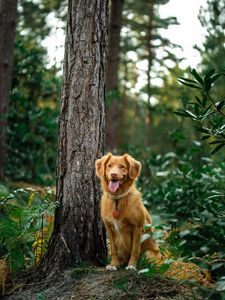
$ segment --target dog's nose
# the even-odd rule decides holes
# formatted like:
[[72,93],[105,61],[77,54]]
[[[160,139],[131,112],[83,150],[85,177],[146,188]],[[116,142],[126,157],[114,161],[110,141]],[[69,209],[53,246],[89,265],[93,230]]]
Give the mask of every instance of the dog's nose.
[[114,178],[118,177],[117,176],[117,174],[115,173],[111,173],[111,177]]

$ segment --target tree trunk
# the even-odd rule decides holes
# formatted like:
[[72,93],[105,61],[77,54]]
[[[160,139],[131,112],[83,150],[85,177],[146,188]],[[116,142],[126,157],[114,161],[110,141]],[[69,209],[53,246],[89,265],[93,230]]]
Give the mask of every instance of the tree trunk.
[[151,74],[153,56],[152,47],[152,35],[153,25],[154,5],[154,0],[148,0],[148,19],[147,38],[147,47],[148,61],[147,80],[147,84],[148,104],[148,112],[147,121],[148,119],[147,128],[147,138],[146,140],[148,144],[148,146],[152,144],[152,140],[153,120],[153,111],[152,106],[150,101],[151,95]]
[[106,107],[106,147],[109,149],[113,149],[118,146],[119,134],[118,126],[119,120],[119,114],[120,106],[118,88],[118,73],[119,65],[120,43],[120,33],[122,25],[122,16],[123,4],[124,0],[112,0],[111,3],[110,24],[109,29],[109,49],[107,59],[106,87],[107,92],[112,92],[109,95],[110,100]]
[[65,49],[64,74],[64,81],[62,91],[62,97],[59,123],[57,174],[57,200],[59,204],[56,210],[54,229],[47,252],[39,269],[45,275],[52,275],[75,263],[82,261],[99,262],[106,254],[105,233],[100,218],[99,211],[100,189],[94,170],[95,160],[102,156],[104,144],[104,104],[105,70],[107,40],[108,0],[69,0],[67,30]]
[[13,59],[13,55],[15,36],[16,23],[17,7],[17,0],[0,0],[0,181],[4,181],[4,176],[6,148],[6,139],[7,121],[7,117],[9,110],[10,97],[11,81],[11,72]]

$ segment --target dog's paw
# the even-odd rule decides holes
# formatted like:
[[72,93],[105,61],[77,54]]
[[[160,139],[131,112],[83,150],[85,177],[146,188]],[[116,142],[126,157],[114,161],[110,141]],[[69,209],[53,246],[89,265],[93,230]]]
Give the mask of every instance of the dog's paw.
[[117,267],[112,265],[107,265],[106,268],[108,270],[114,271],[117,270]]
[[128,270],[136,270],[136,267],[132,265],[128,265],[125,269]]

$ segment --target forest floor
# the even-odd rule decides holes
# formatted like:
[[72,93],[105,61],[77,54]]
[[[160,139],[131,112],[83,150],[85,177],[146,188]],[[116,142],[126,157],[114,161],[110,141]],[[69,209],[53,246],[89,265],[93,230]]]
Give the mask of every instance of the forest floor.
[[72,299],[81,300],[90,300],[95,299],[103,300],[117,299],[115,300],[126,299],[141,300],[145,299],[152,300],[206,300],[202,293],[202,288],[198,285],[180,281],[162,276],[154,276],[148,277],[135,271],[120,270],[118,271],[110,271],[100,268],[89,267],[87,268],[78,268],[66,271],[56,280],[51,280],[42,282],[25,284],[22,279],[16,281],[13,290],[8,296],[3,297],[4,300],[68,300]]

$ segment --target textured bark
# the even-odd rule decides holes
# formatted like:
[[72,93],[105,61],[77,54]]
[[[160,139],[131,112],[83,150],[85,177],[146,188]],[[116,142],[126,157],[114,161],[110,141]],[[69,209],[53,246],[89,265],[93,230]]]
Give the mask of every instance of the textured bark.
[[[119,65],[120,43],[120,35],[122,24],[122,20],[123,0],[112,0],[111,3],[110,24],[109,29],[109,49],[107,59],[107,67],[106,84],[106,88],[107,92],[118,92],[118,73]],[[119,99],[112,97],[110,103],[106,107],[106,148],[111,149],[118,147],[119,133],[118,127],[119,121],[119,114],[120,106]]]
[[106,254],[105,234],[99,215],[99,208],[100,192],[99,183],[96,178],[94,167],[96,159],[102,156],[104,144],[104,102],[105,72],[108,7],[107,0],[69,0],[66,44],[65,45],[64,80],[62,91],[61,109],[59,119],[58,157],[57,166],[57,200],[60,204],[56,211],[54,229],[48,250],[41,265],[40,270],[46,275],[50,275],[82,260],[94,262],[99,262]]
[[0,0],[0,181],[4,181],[4,172],[6,149],[6,139],[7,119],[7,115],[9,111],[10,94],[11,84],[11,71],[13,59],[13,53],[15,37],[16,20],[17,8],[17,0]]

